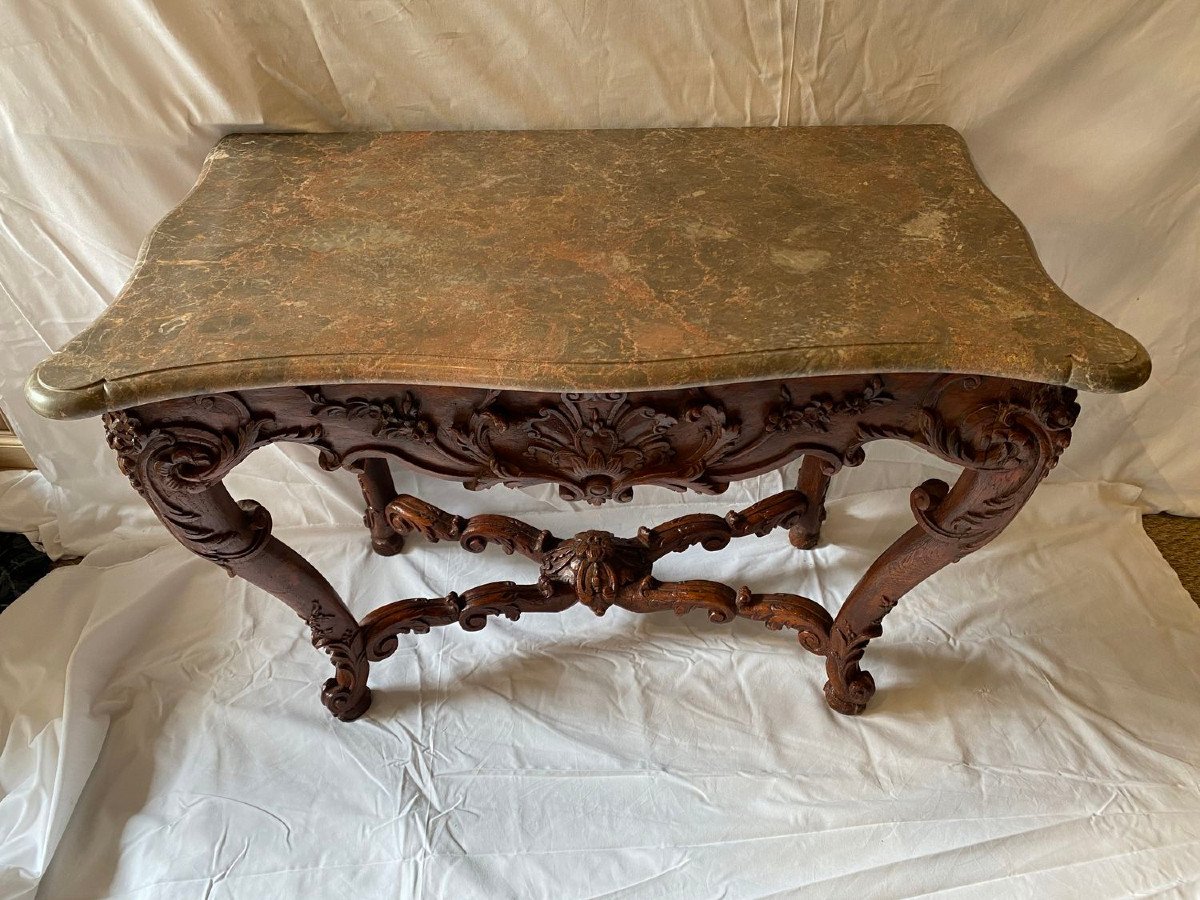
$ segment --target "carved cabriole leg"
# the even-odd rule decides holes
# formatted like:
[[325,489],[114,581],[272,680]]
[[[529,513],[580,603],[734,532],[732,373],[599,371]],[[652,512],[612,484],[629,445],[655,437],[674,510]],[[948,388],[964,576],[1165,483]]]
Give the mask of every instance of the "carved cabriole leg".
[[[852,715],[862,711],[876,690],[870,673],[859,670],[859,662],[868,643],[882,634],[881,621],[903,595],[930,576],[974,549],[965,547],[960,539],[941,535],[917,524],[894,543],[871,565],[843,604],[834,622],[827,658],[828,681],[824,689],[827,702],[835,711]],[[923,504],[941,494],[946,498],[930,509],[942,529],[950,533],[973,516],[986,512],[990,501],[1004,496],[1014,480],[1027,476],[1027,472],[996,472],[982,473],[971,471],[963,474],[948,495],[943,482],[928,482],[913,492],[913,504]],[[1008,514],[1002,522],[996,522],[996,534],[1012,516]],[[1022,498],[1011,511],[1013,516],[1023,503]]]
[[869,642],[882,634],[882,620],[904,594],[931,575],[988,543],[1010,523],[1065,450],[1078,410],[1072,390],[1013,382],[1015,396],[1005,401],[989,396],[971,409],[969,395],[980,386],[980,379],[964,378],[920,411],[918,433],[906,436],[944,458],[968,467],[951,489],[942,480],[928,480],[911,493],[911,507],[917,522],[873,563],[845,601],[833,623],[826,655],[828,679],[824,691],[831,709],[849,715],[861,713],[876,689],[872,677],[858,665]]
[[832,463],[817,456],[807,455],[802,460],[797,482],[797,489],[807,497],[809,502],[808,508],[797,524],[789,528],[789,538],[792,545],[800,549],[812,550],[818,545],[822,523],[826,519],[825,500],[831,478],[836,470]]
[[155,413],[138,411],[109,413],[104,419],[110,445],[117,452],[120,467],[174,537],[187,548],[274,595],[295,611],[311,629],[314,646],[329,653],[336,672],[322,690],[322,703],[340,720],[354,720],[369,708],[371,697],[367,684],[368,663],[360,627],[331,586],[308,562],[271,535],[271,519],[267,510],[253,500],[234,501],[220,480],[255,448],[280,438],[307,443],[320,433],[298,428],[278,428],[273,417],[252,415],[236,395],[215,395],[172,403],[170,412],[187,417],[176,421],[155,421]]
[[387,461],[381,458],[365,458],[351,465],[358,478],[366,504],[364,523],[370,531],[373,551],[382,556],[391,556],[400,552],[404,545],[404,539],[388,522],[385,512],[386,506],[397,494]]

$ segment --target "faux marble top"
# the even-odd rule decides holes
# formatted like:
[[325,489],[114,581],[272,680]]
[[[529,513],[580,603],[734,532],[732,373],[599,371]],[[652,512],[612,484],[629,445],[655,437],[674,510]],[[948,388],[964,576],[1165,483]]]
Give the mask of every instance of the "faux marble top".
[[287,384],[389,382],[557,391],[622,391],[798,376],[899,371],[976,373],[1063,384],[1094,391],[1129,391],[1148,378],[1150,359],[1136,340],[1073,302],[1046,275],[1019,220],[978,180],[960,135],[943,125],[725,129],[230,135],[211,151],[194,191],[150,234],[126,286],[105,314],[36,369],[26,390],[32,406],[49,417],[78,417],[175,396]]

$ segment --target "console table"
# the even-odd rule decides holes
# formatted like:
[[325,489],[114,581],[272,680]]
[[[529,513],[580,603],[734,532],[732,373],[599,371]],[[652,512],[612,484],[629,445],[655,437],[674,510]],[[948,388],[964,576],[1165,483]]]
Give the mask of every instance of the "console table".
[[[580,601],[602,616],[612,605],[636,612],[703,610],[714,623],[741,616],[798,632],[801,647],[826,659],[828,704],[840,713],[860,713],[876,689],[859,662],[886,614],[921,580],[987,543],[1011,521],[1066,447],[1077,415],[1076,391],[1127,392],[1147,380],[1150,358],[1133,338],[1075,304],[1046,276],[1018,219],[981,184],[958,133],[941,126],[230,135],[210,153],[196,188],[149,236],[125,290],[94,324],[35,369],[27,399],[44,416],[67,418],[101,415],[122,471],[182,545],[278,597],[300,616],[335,667],[321,700],[338,719],[353,720],[369,707],[368,666],[397,650],[398,636],[454,623],[476,631],[492,616],[561,611]],[[397,554],[412,533],[479,552],[491,544],[536,563],[528,583],[495,582],[432,598],[401,599],[356,620],[321,573],[271,534],[271,515],[255,500],[233,500],[221,480],[255,449],[280,440],[310,444],[324,467],[353,469],[361,483],[373,549]],[[719,551],[731,541],[785,527],[798,550],[817,545],[831,476],[864,460],[864,444],[884,438],[913,442],[964,469],[954,486],[930,479],[910,493],[915,524],[877,559],[833,616],[814,599],[701,580],[659,581],[654,561],[693,545]],[[503,515],[462,516],[395,491],[387,460],[475,489],[554,482],[568,501],[627,501],[641,484],[718,494],[733,481],[775,469],[802,457],[797,486],[727,515],[690,514],[619,536],[595,529],[560,537]]]

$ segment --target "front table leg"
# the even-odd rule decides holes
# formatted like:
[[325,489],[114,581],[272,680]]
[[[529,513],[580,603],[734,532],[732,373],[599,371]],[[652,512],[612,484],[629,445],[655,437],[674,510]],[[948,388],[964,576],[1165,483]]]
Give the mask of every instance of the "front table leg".
[[918,432],[904,437],[965,468],[952,488],[940,480],[928,480],[911,492],[910,503],[917,524],[895,541],[870,567],[847,598],[834,621],[826,654],[828,680],[824,689],[828,705],[837,712],[852,715],[861,713],[876,690],[872,676],[858,665],[869,642],[882,634],[882,620],[903,595],[934,573],[990,542],[1011,522],[1069,444],[1070,429],[1078,413],[1073,391],[1045,386],[1025,386],[1032,393],[1010,400],[972,405],[969,398],[979,381],[966,377],[963,389],[946,393],[946,409],[930,405],[921,413]]
[[336,674],[323,685],[322,702],[336,718],[348,721],[363,715],[372,697],[367,686],[368,662],[360,626],[327,580],[296,552],[271,535],[271,518],[266,509],[253,500],[234,501],[220,480],[255,448],[278,438],[304,442],[306,435],[296,429],[277,430],[271,418],[254,417],[234,395],[218,395],[175,403],[188,417],[176,422],[145,422],[137,413],[117,412],[104,416],[109,443],[117,453],[121,469],[171,533],[185,547],[281,599],[311,628],[313,645],[328,652]]

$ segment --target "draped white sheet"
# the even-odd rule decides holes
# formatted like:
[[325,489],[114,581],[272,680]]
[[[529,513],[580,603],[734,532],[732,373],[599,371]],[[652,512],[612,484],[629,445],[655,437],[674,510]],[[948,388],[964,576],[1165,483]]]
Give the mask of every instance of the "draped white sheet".
[[[148,515],[115,473],[96,420],[55,424],[38,418],[21,400],[22,381],[34,364],[93,319],[116,294],[148,229],[190,188],[205,152],[222,133],[237,129],[471,128],[945,122],[963,131],[984,179],[1027,223],[1050,274],[1079,301],[1130,331],[1148,346],[1156,368],[1150,384],[1129,396],[1084,398],[1083,425],[1064,464],[1067,477],[1143,485],[1146,506],[1200,514],[1200,458],[1189,442],[1200,429],[1200,319],[1194,293],[1200,281],[1200,21],[1194,0],[865,2],[706,0],[613,0],[284,2],[277,0],[0,1],[0,337],[0,402],[54,487],[62,546],[78,554],[148,524]],[[306,485],[313,474],[289,467],[285,488],[260,497],[286,522],[341,522]],[[270,451],[249,468],[273,479],[284,465]],[[297,485],[303,486],[304,512],[289,509]]]
[[[826,710],[820,692],[824,667],[793,638],[748,621],[720,627],[699,616],[569,613],[497,621],[474,635],[453,627],[403,639],[395,657],[374,666],[375,706],[355,724],[335,723],[316,699],[329,667],[284,605],[172,544],[116,543],[48,577],[0,617],[0,694],[6,701],[0,757],[0,897],[25,896],[41,878],[41,897],[296,897],[611,898],[905,897],[941,890],[954,897],[1194,897],[1200,886],[1200,613],[1142,531],[1130,488],[1050,485],[998,541],[918,588],[886,619],[887,634],[867,652],[880,689],[867,715],[851,720]],[[696,548],[661,569],[810,594],[833,608],[874,555],[910,523],[905,492],[889,490],[834,503],[826,528],[831,544],[810,555],[791,549],[783,532],[711,555]],[[362,530],[309,527],[288,535],[361,609],[400,596],[429,596],[494,578],[530,579],[527,561],[416,542],[397,559],[371,558]],[[604,510],[600,526],[626,532],[669,509]],[[571,513],[549,513],[538,522],[564,533],[581,524]]]
[[[805,0],[364,0],[0,1],[0,404],[46,475],[0,479],[0,527],[35,533],[53,553],[95,551],[79,568],[56,572],[0,618],[0,896],[126,896],[153,897],[337,895],[627,897],[906,896],[942,888],[958,896],[1196,895],[1198,873],[1197,612],[1137,525],[1137,507],[1200,514],[1200,352],[1200,183],[1200,20],[1194,0],[915,0],[905,3]],[[999,542],[920,588],[888,620],[888,637],[868,653],[882,686],[870,716],[850,721],[824,711],[819,661],[758,627],[584,612],[427,636],[377,668],[375,712],[354,726],[329,722],[313,693],[326,670],[283,605],[173,546],[116,470],[97,421],[47,423],[23,405],[21,383],[34,364],[93,319],[119,290],[145,233],[189,189],[207,149],[226,131],[863,123],[944,122],[962,130],[985,180],[1027,224],[1049,273],[1074,297],[1144,341],[1155,362],[1150,384],[1128,396],[1084,396],[1080,428],[1051,483]],[[518,574],[513,561],[422,546],[389,562],[366,556],[354,479],[317,470],[308,447],[261,450],[228,481],[236,496],[256,496],[362,611],[381,601]],[[945,466],[886,442],[836,481],[828,536],[841,544],[804,560],[777,537],[714,556],[689,553],[687,571],[808,593],[833,606],[906,518],[902,492]],[[399,486],[465,512],[524,511],[567,533],[599,520],[625,529],[678,514],[681,500],[653,490],[599,519],[576,517],[548,492],[477,494],[404,475]],[[732,490],[724,512],[784,483],[775,474]]]

